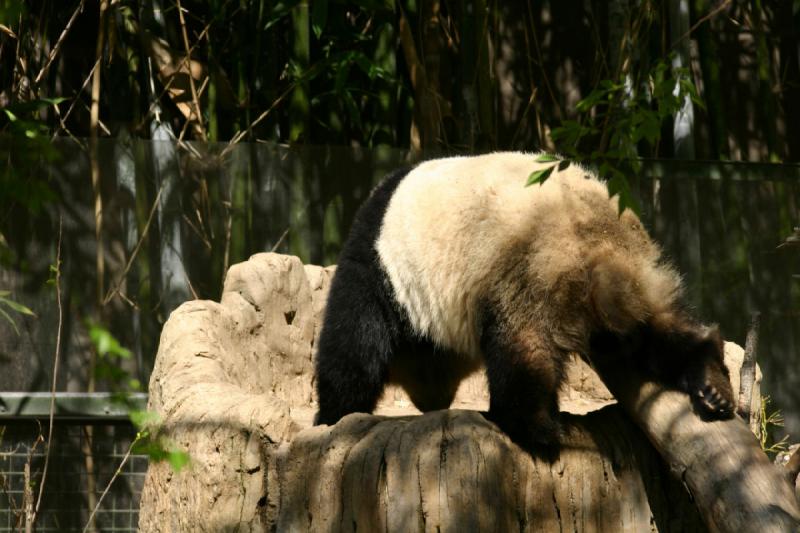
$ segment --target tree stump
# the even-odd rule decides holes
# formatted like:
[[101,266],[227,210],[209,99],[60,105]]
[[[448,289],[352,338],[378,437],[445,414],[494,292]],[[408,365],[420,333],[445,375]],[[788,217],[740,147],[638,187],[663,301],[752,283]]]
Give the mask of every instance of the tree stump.
[[[149,408],[161,416],[165,436],[192,456],[189,468],[174,473],[167,463],[151,463],[142,495],[139,526],[142,531],[401,531],[412,530],[437,531],[704,531],[703,522],[720,531],[779,530],[798,524],[797,501],[787,501],[788,484],[761,452],[741,420],[707,424],[696,419],[684,396],[619,376],[605,376],[623,405],[619,407],[593,371],[576,358],[568,370],[568,381],[559,398],[568,431],[559,457],[551,462],[520,449],[478,412],[488,407],[485,379],[479,374],[462,383],[452,409],[419,416],[401,389],[388,388],[374,415],[353,414],[333,426],[310,427],[314,411],[313,354],[332,269],[304,265],[295,257],[261,253],[229,270],[221,302],[192,301],[176,310],[165,325],[151,381]],[[728,343],[725,356],[737,388],[742,349]],[[737,471],[723,470],[717,478],[714,467],[736,463]],[[786,487],[762,487],[776,476]],[[694,491],[695,505],[683,485]],[[759,402],[757,379],[753,402]]]

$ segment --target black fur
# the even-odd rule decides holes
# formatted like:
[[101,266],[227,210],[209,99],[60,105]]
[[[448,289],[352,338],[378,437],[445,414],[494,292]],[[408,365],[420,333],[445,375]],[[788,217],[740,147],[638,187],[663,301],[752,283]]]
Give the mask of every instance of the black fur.
[[388,204],[395,190],[410,169],[406,168],[391,173],[373,192],[357,214],[341,255],[331,287],[319,342],[316,370],[319,407],[314,424],[334,424],[342,417],[353,412],[372,412],[393,369],[393,363],[402,358],[399,374],[391,377],[416,392],[411,398],[422,411],[447,408],[452,401],[458,383],[450,384],[446,367],[450,353],[434,347],[430,341],[414,335],[406,313],[397,304],[390,284],[380,264],[375,245]]
[[562,434],[557,399],[557,391],[564,377],[564,363],[567,357],[550,343],[543,344],[514,334],[495,313],[488,309],[484,312],[481,340],[481,350],[484,355],[490,395],[490,405],[488,417],[507,433],[512,440],[526,448],[549,452],[553,452],[552,447],[558,444]]

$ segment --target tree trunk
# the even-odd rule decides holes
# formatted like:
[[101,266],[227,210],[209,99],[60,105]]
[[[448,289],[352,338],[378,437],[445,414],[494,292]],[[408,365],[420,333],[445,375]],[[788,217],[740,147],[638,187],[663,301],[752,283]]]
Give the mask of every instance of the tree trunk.
[[704,422],[694,414],[688,396],[680,392],[667,390],[655,384],[631,378],[630,372],[624,373],[603,373],[609,388],[634,421],[644,432],[676,476],[685,483],[710,530],[728,532],[777,532],[796,531],[800,525],[800,513],[793,489],[778,468],[772,464],[760,448],[758,441],[741,418],[722,421]]
[[[771,465],[741,420],[705,423],[696,418],[685,395],[663,390],[629,376],[605,375],[621,403],[655,445],[654,449],[618,406],[607,406],[611,398],[588,367],[573,360],[559,401],[562,408],[587,415],[564,414],[567,429],[558,458],[548,460],[532,455],[516,446],[478,411],[486,408],[485,384],[479,375],[461,386],[452,409],[418,416],[401,390],[389,388],[374,415],[353,414],[333,426],[310,427],[314,407],[312,371],[313,350],[332,270],[302,265],[297,258],[261,253],[229,270],[221,303],[190,301],[175,311],[164,328],[150,386],[150,407],[163,419],[163,433],[191,455],[191,467],[175,473],[166,463],[151,463],[143,489],[139,526],[142,531],[404,531],[414,529],[428,531],[683,531],[704,530],[703,521],[717,531],[789,531],[798,525],[798,511],[784,473]],[[743,350],[728,343],[725,357],[736,383]],[[695,505],[667,467],[694,493]]]
[[537,458],[520,449],[477,411],[443,410],[421,416],[389,417],[357,414],[348,416],[334,426],[308,429],[272,452],[266,475],[267,497],[263,522],[280,531],[558,531],[562,530],[619,532],[664,531],[703,531],[702,520],[678,481],[672,479],[656,453],[616,405],[584,416],[567,415],[567,434],[559,458],[552,462]]

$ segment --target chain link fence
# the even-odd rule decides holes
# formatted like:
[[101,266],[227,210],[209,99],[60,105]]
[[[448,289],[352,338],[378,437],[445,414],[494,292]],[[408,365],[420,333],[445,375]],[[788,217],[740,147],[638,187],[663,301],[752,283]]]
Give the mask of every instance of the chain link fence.
[[[137,531],[139,502],[148,463],[147,456],[132,454],[125,458],[136,435],[136,430],[118,409],[110,409],[108,395],[78,395],[64,395],[57,404],[51,449],[43,493],[35,528],[36,532],[80,532],[87,528],[91,511],[100,503],[89,531],[106,532]],[[45,458],[48,421],[40,412],[46,403],[43,395],[0,394],[0,452],[0,533],[25,531],[27,522],[38,497]],[[76,402],[85,405],[83,412],[68,411]],[[109,484],[117,469],[121,469],[113,483]]]

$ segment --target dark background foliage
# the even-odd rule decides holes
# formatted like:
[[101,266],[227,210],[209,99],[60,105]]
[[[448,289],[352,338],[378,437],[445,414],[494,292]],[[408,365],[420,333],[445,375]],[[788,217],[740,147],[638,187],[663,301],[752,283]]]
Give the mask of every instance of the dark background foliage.
[[88,334],[89,323],[106,326],[134,355],[122,363],[142,383],[146,383],[164,319],[186,297],[218,297],[226,267],[257,252],[276,248],[315,263],[332,263],[356,209],[383,172],[403,163],[437,155],[508,149],[557,151],[595,164],[620,195],[638,199],[643,217],[687,277],[693,303],[705,319],[720,322],[727,337],[742,343],[752,312],[762,312],[762,360],[768,385],[796,431],[800,430],[800,388],[798,248],[790,238],[799,218],[800,137],[800,5],[799,1],[611,0],[516,1],[486,0],[145,0],[0,1],[0,290],[37,312],[36,319],[9,312],[23,332],[0,319],[0,352],[8,366],[0,390],[48,390],[57,317],[52,287],[48,286],[61,222],[66,317],[60,390],[92,390],[109,387]]

